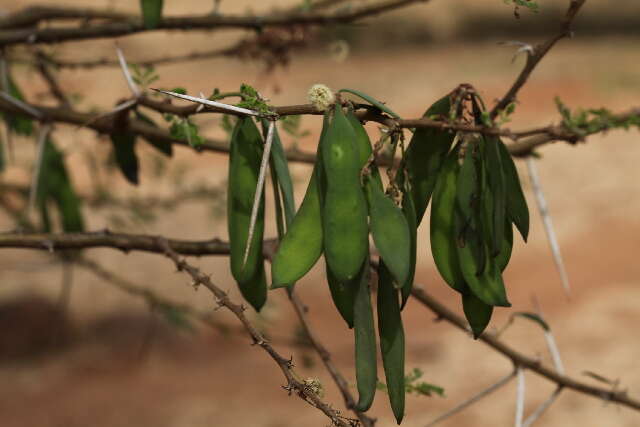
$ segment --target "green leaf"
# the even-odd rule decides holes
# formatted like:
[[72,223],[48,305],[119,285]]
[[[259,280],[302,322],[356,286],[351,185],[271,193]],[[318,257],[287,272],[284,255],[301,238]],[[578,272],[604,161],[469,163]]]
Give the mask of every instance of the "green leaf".
[[352,89],[340,89],[337,93],[347,92],[345,93],[350,93],[359,97],[363,99],[371,104],[380,110],[387,113],[393,118],[400,119],[400,116],[394,112],[383,103],[368,95],[360,91]]
[[156,308],[169,324],[179,329],[191,331],[195,329],[190,320],[187,313],[183,310],[179,308],[168,305],[162,304],[158,304],[153,308]]
[[379,279],[378,284],[377,306],[378,314],[378,326],[380,338],[380,347],[391,408],[399,425],[404,417],[405,405],[405,379],[404,375],[405,361],[405,340],[398,298],[398,292],[393,285],[393,278],[382,260],[379,262],[378,275]]
[[[0,115],[7,123],[9,130],[19,135],[28,136],[33,135],[33,121],[30,119],[18,114],[0,113]],[[9,94],[14,98],[20,101],[25,101],[25,98],[9,72],[7,76],[9,87]]]
[[356,378],[359,397],[358,402],[356,406],[359,411],[366,411],[371,407],[375,395],[377,380],[377,369],[376,344],[373,313],[370,296],[369,275],[369,269],[368,256],[363,266],[364,271],[361,275],[361,279],[358,284],[354,307],[354,326],[355,348]]
[[117,164],[124,177],[131,183],[135,185],[139,184],[139,164],[137,156],[135,152],[135,146],[136,138],[135,134],[128,132],[113,133],[110,138],[112,142],[116,161]]
[[140,0],[141,9],[145,28],[149,29],[153,29],[157,27],[160,22],[162,18],[163,0]]
[[[148,143],[162,153],[169,157],[172,157],[173,151],[173,144],[168,141],[160,140],[153,138],[143,137]],[[157,127],[156,123],[146,115],[138,111],[135,111],[135,115],[137,119],[148,124],[153,127]]]
[[401,304],[401,311],[405,306],[411,293],[415,277],[417,253],[417,220],[415,214],[415,208],[410,190],[403,193],[402,211],[406,218],[409,231],[410,240],[409,271],[409,275],[401,289],[401,295],[402,299]]
[[69,178],[62,153],[58,150],[49,138],[45,143],[41,168],[39,176],[37,200],[39,204],[44,227],[46,231],[52,231],[52,225],[47,206],[47,201],[52,200],[58,209],[62,230],[66,232],[79,232],[84,231],[84,222],[82,213],[80,200],[77,196]]
[[[498,138],[489,137],[484,139],[484,151],[483,166],[486,170],[491,197],[492,207],[492,215],[493,223],[491,228],[493,231],[493,236],[491,244],[491,252],[494,257],[499,254],[503,246],[505,217],[506,213],[506,194],[504,169],[498,144],[501,144]],[[483,204],[488,202],[482,199]]]

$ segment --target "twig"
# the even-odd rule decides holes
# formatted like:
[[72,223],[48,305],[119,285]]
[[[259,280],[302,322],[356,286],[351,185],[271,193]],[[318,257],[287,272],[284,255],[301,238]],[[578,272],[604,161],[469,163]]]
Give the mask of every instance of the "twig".
[[525,394],[525,382],[524,371],[521,367],[517,367],[516,371],[517,373],[516,403],[515,416],[515,427],[522,427],[523,420],[524,416]]
[[197,283],[202,285],[213,294],[218,305],[226,308],[233,313],[242,324],[254,343],[265,351],[278,364],[288,383],[284,388],[290,392],[294,392],[301,398],[320,410],[338,426],[349,427],[349,425],[338,412],[322,401],[318,395],[307,385],[297,380],[292,369],[293,365],[290,359],[285,358],[276,351],[244,314],[245,308],[231,301],[227,294],[213,283],[209,277],[185,261],[180,259],[165,240],[158,238],[158,244],[164,248],[166,256],[173,261],[177,269],[186,273]]
[[[544,333],[545,339],[547,346],[552,358],[553,362],[555,368],[558,373],[564,375],[565,371],[563,363],[561,358],[560,353],[553,335],[550,328],[548,329],[544,329]],[[541,308],[539,301],[534,296],[534,304],[536,308],[537,313],[540,318],[544,320],[543,314]]]
[[61,87],[60,86],[53,72],[49,68],[46,54],[39,50],[36,54],[36,67],[43,78],[48,85],[51,93],[58,101],[62,107],[70,109],[71,107],[71,103]]
[[[539,360],[524,355],[518,351],[506,345],[492,334],[485,332],[478,338],[495,350],[511,360],[514,365],[530,370],[560,386],[609,402],[613,402],[640,411],[640,400],[629,397],[626,392],[596,387],[558,373],[552,368],[548,368],[541,364]],[[439,318],[445,320],[463,331],[467,334],[468,326],[465,320],[447,308],[428,294],[418,286],[413,287],[412,296],[435,313]]]
[[[20,17],[21,28],[10,30],[0,31],[0,47],[19,44],[59,43],[64,41],[93,39],[122,36],[148,31],[169,30],[181,30],[186,31],[224,29],[246,29],[259,31],[269,27],[288,27],[339,24],[344,24],[420,2],[426,2],[430,0],[383,0],[376,3],[331,13],[309,13],[275,14],[264,16],[232,16],[210,15],[175,17],[164,17],[155,29],[147,29],[138,16],[87,9],[59,8],[49,8],[46,14],[31,13],[27,10],[18,11],[0,20],[0,29],[15,26],[14,22]],[[124,22],[109,22],[104,24],[81,27],[70,27],[22,28],[22,26],[33,25],[41,20],[68,19],[70,16],[74,18],[90,19],[103,18],[110,16]]]
[[370,427],[374,426],[376,420],[368,416],[356,408],[356,402],[349,389],[349,384],[338,370],[331,359],[331,355],[324,345],[320,342],[311,328],[307,316],[307,309],[295,291],[291,289],[288,293],[289,298],[293,306],[297,316],[311,344],[325,366],[342,395],[346,406],[349,410],[353,411],[360,421],[363,427]]
[[439,416],[435,419],[428,423],[425,427],[432,427],[458,413],[485,397],[502,387],[512,380],[516,376],[516,372],[515,368],[512,372],[495,383],[452,408]]
[[527,60],[525,66],[515,81],[505,95],[499,100],[490,113],[490,117],[493,119],[510,104],[516,100],[517,94],[527,81],[537,65],[557,42],[567,37],[571,37],[572,33],[571,26],[576,15],[587,0],[570,0],[570,4],[561,26],[560,32],[552,37],[544,43],[533,48],[533,52],[528,52]]
[[537,205],[544,227],[552,253],[561,281],[564,291],[567,297],[571,296],[570,286],[567,272],[563,261],[558,242],[551,218],[541,185],[534,158],[530,156],[526,158],[526,162],[533,191],[536,199]]

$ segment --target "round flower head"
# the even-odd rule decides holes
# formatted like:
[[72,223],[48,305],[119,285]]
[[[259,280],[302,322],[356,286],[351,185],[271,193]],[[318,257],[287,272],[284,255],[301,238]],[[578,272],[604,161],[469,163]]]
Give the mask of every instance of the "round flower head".
[[322,84],[314,84],[310,89],[308,93],[309,101],[317,110],[322,111],[326,110],[327,108],[335,102],[335,97],[332,91],[326,85]]

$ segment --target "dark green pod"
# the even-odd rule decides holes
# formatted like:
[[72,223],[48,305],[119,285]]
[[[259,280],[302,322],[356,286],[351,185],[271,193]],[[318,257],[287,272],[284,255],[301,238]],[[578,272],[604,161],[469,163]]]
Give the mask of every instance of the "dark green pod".
[[[404,158],[407,166],[416,213],[417,224],[421,222],[432,194],[440,168],[455,138],[455,133],[446,130],[419,128],[415,132],[410,142]],[[448,117],[451,106],[450,96],[446,95],[435,103],[424,113],[423,117],[441,116]]]
[[354,328],[354,309],[356,294],[363,279],[362,275],[366,273],[364,268],[353,280],[343,282],[339,281],[331,271],[328,265],[326,265],[326,272],[327,280],[334,305],[349,328]]
[[256,190],[261,159],[263,149],[261,137],[252,119],[248,118],[241,118],[237,122],[232,135],[230,148],[227,205],[228,229],[230,244],[230,255],[231,269],[233,276],[238,283],[253,281],[258,267],[262,261],[262,245],[264,226],[264,192],[260,204],[258,214],[247,260],[243,266],[243,260],[248,237],[252,207]]
[[491,192],[491,204],[493,213],[492,217],[493,221],[492,228],[493,234],[490,248],[492,256],[497,256],[503,247],[504,231],[504,226],[506,211],[506,196],[505,181],[501,156],[498,146],[499,142],[498,138],[488,137],[484,139],[484,150],[483,167],[486,168],[487,179]]
[[370,292],[370,269],[368,261],[363,264],[355,298],[353,323],[354,327],[355,349],[356,379],[359,398],[356,406],[359,411],[366,411],[371,407],[375,395],[377,383],[377,365],[375,332],[373,314]]
[[378,271],[378,292],[377,299],[378,325],[382,358],[390,404],[398,425],[402,421],[405,409],[405,379],[404,375],[405,365],[405,339],[400,310],[398,291],[394,288],[392,276],[383,261],[380,261]]
[[523,240],[527,241],[529,230],[529,212],[526,200],[523,193],[518,173],[512,158],[506,146],[498,139],[497,144],[501,156],[505,182],[506,200],[506,205],[507,215],[517,228],[522,236]]
[[390,198],[386,197],[382,190],[374,183],[366,185],[369,206],[371,234],[382,259],[394,278],[394,286],[399,288],[403,286],[409,277],[410,269],[410,261],[411,239],[407,221],[402,211]]
[[473,333],[474,339],[477,339],[487,327],[491,318],[493,310],[492,306],[486,304],[475,296],[474,294],[469,292],[469,293],[462,294],[462,303],[465,316]]
[[417,251],[417,223],[414,204],[412,196],[410,192],[404,192],[403,197],[402,210],[407,222],[409,232],[410,240],[409,269],[409,275],[401,289],[401,310],[405,307],[412,290],[413,285],[415,278]]
[[322,145],[322,161],[325,173],[327,186],[322,208],[323,224],[323,238],[325,258],[336,278],[340,281],[349,281],[357,275],[368,251],[368,238],[367,205],[360,183],[360,163],[356,146],[354,130],[342,111],[340,106],[336,105],[333,119],[329,127],[326,140]]
[[245,282],[239,282],[238,285],[241,293],[243,297],[256,311],[260,311],[266,302],[267,296],[267,285],[264,264],[264,259],[260,256],[259,264],[256,268],[254,276]]
[[431,250],[436,266],[442,277],[449,286],[460,292],[464,292],[466,287],[458,259],[455,231],[454,212],[456,205],[456,197],[458,173],[460,168],[458,164],[458,146],[451,151],[439,173],[438,179],[434,191],[430,222]]

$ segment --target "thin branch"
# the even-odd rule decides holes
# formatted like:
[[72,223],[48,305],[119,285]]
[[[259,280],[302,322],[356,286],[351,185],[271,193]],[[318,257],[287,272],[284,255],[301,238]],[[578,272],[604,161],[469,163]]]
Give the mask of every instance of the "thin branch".
[[513,370],[512,372],[495,383],[469,398],[461,402],[457,405],[439,416],[435,419],[428,423],[425,427],[432,427],[460,412],[478,401],[494,392],[511,381],[516,375],[517,370]]
[[[543,366],[539,360],[529,357],[510,347],[498,339],[491,333],[485,332],[478,338],[483,342],[512,361],[516,365],[529,370],[563,387],[609,402],[613,402],[640,411],[640,401],[629,397],[626,392],[596,387],[558,373],[554,369]],[[440,303],[418,286],[414,286],[412,293],[413,297],[432,311],[441,319],[445,320],[466,333],[468,329],[467,321],[459,316]]]
[[338,370],[331,359],[331,355],[324,345],[320,342],[311,328],[307,315],[307,308],[300,299],[296,292],[292,290],[287,293],[293,306],[300,323],[304,330],[308,339],[325,366],[342,395],[346,406],[349,410],[353,411],[360,421],[363,427],[370,427],[374,426],[376,420],[367,416],[356,408],[357,404],[353,396],[350,391],[349,384]]
[[533,53],[528,54],[525,66],[515,81],[505,95],[499,100],[490,113],[490,117],[493,119],[510,104],[515,101],[519,91],[524,85],[538,64],[557,42],[567,37],[572,37],[572,32],[571,27],[574,19],[578,12],[587,0],[570,0],[570,4],[561,25],[560,32],[552,37],[544,43],[533,48]]
[[552,221],[541,185],[534,158],[530,156],[526,158],[526,162],[533,191],[536,199],[537,205],[544,227],[552,253],[555,264],[558,271],[565,294],[570,298],[571,292],[568,275],[563,261],[556,233],[555,233]]
[[[64,41],[94,39],[123,36],[147,31],[170,30],[181,30],[185,31],[225,29],[245,29],[259,31],[269,27],[285,27],[345,24],[420,2],[426,2],[430,0],[384,0],[376,3],[356,8],[351,8],[331,13],[310,13],[276,14],[261,16],[232,16],[210,15],[175,17],[163,17],[154,29],[147,29],[139,16],[131,15],[115,16],[124,22],[111,22],[97,25],[76,27],[18,28],[1,30],[7,27],[9,22],[15,21],[15,14],[29,15],[22,10],[6,17],[0,23],[0,47],[19,44],[59,43]],[[77,9],[69,8],[57,8],[60,18],[69,19],[68,15],[72,15],[76,18],[88,19],[104,17],[104,12],[84,9],[79,14]],[[31,19],[23,18],[22,22],[32,25],[43,19],[51,20],[56,19],[56,10],[52,8],[48,13]]]
[[210,277],[180,258],[171,248],[170,243],[158,238],[158,244],[164,248],[165,255],[174,262],[177,269],[188,274],[194,282],[202,285],[213,294],[218,305],[226,308],[233,313],[242,324],[254,343],[265,351],[278,365],[287,380],[287,384],[284,388],[290,392],[294,392],[301,398],[323,412],[336,425],[344,427],[350,426],[339,413],[330,406],[322,401],[318,395],[307,385],[297,380],[294,372],[291,360],[283,357],[275,350],[244,314],[245,308],[241,305],[235,304],[226,293],[212,282]]
[[41,51],[36,52],[36,67],[39,72],[49,87],[50,92],[58,101],[62,107],[70,109],[71,107],[71,103],[58,82],[55,75],[49,68],[46,55]]

